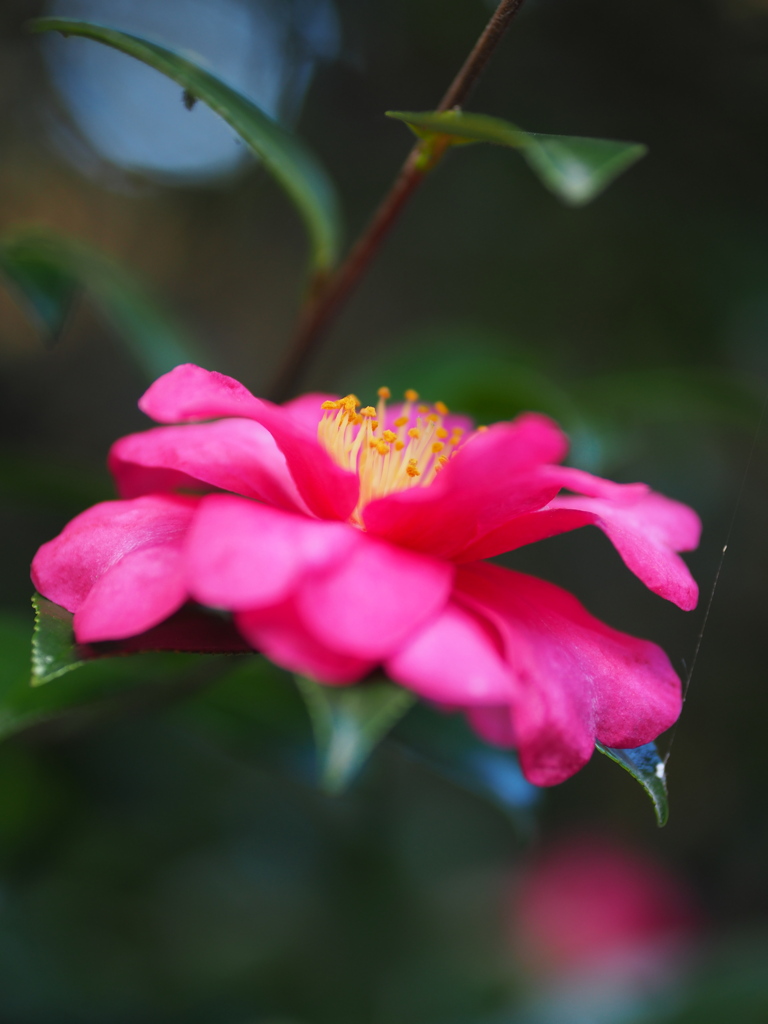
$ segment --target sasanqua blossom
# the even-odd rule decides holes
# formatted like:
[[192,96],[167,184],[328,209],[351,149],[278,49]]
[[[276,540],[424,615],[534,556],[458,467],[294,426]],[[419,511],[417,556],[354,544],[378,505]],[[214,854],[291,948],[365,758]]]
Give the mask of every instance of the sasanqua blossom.
[[607,534],[625,563],[652,591],[688,610],[696,605],[698,588],[677,552],[695,548],[701,528],[695,512],[638,484],[620,485],[562,465],[567,441],[555,423],[537,413],[476,430],[441,404],[422,405],[413,391],[396,407],[387,407],[388,390],[381,388],[377,406],[362,407],[356,398],[307,395],[281,406],[258,399],[236,380],[186,364],[157,379],[140,401],[141,410],[163,426],[123,438],[112,447],[109,462],[121,498],[88,508],[36,554],[32,578],[42,594],[74,613],[74,632],[81,643],[130,638],[166,620],[189,601],[230,612],[241,637],[276,663],[329,684],[354,684],[378,669],[427,700],[464,711],[477,731],[491,742],[517,747],[526,777],[540,785],[557,784],[588,761],[596,740],[623,749],[651,741],[676,720],[681,706],[680,681],[659,646],[618,632],[591,616],[573,596],[556,586],[484,560],[534,541],[593,523]]

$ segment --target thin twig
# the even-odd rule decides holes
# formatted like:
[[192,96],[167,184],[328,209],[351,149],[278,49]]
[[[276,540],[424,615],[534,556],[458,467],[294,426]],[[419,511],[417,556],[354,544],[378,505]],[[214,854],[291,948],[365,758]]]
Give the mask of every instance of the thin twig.
[[[414,191],[442,157],[447,147],[420,139],[412,148],[396,179],[361,236],[353,246],[344,262],[334,274],[310,289],[310,296],[300,316],[296,331],[271,391],[272,400],[282,401],[290,396],[306,361],[317,345],[323,333],[368,266]],[[502,0],[467,59],[444,95],[437,109],[443,111],[461,106],[476,83],[514,16],[525,0]]]

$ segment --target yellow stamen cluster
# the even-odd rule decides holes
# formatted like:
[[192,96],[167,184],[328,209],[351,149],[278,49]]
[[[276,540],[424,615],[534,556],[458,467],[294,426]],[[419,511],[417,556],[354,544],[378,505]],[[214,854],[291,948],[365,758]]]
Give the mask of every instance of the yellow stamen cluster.
[[[354,522],[361,523],[360,510],[370,501],[392,492],[414,486],[425,486],[431,483],[462,441],[463,431],[459,427],[450,431],[443,425],[449,409],[442,403],[413,406],[419,399],[418,392],[406,390],[401,414],[388,425],[386,403],[391,396],[390,389],[383,387],[378,390],[378,407],[361,407],[357,396],[349,395],[339,400],[323,402],[318,431],[320,441],[339,465],[358,474],[360,481],[360,500],[353,516]],[[452,450],[446,455],[441,454],[448,444]]]

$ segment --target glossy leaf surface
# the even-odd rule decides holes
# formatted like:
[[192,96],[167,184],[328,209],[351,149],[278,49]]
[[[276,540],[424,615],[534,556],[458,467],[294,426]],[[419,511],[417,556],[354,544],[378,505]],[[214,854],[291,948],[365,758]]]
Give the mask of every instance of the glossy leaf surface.
[[646,744],[636,748],[626,749],[610,748],[596,742],[596,749],[620,765],[638,781],[648,794],[653,804],[658,826],[662,827],[667,823],[669,815],[668,797],[666,781],[665,763],[660,757],[655,743]]
[[320,759],[321,785],[326,792],[333,794],[343,792],[355,778],[376,746],[412,706],[416,699],[411,693],[382,678],[348,687],[324,686],[304,677],[297,677],[297,684],[306,703],[311,719]]
[[112,47],[141,61],[175,81],[182,87],[184,102],[188,109],[199,99],[223,118],[257,155],[286,192],[303,217],[312,241],[313,259],[316,270],[327,269],[335,262],[339,244],[339,212],[335,191],[326,173],[314,155],[293,135],[259,109],[254,103],[189,58],[141,37],[101,25],[76,19],[47,17],[34,20],[29,27],[36,32],[53,31],[88,38]]
[[404,121],[421,137],[449,137],[454,145],[475,142],[485,142],[518,149],[543,184],[566,204],[574,206],[584,205],[601,193],[612,181],[636,162],[648,151],[642,144],[569,136],[529,133],[507,121],[485,115],[470,114],[459,111],[439,112],[388,112],[388,116]]
[[174,321],[153,302],[144,289],[127,271],[93,247],[54,232],[37,229],[17,232],[0,241],[0,269],[51,340],[55,341],[63,328],[75,298],[82,291],[86,292],[113,327],[149,380],[153,380],[181,363],[192,361],[205,361],[196,344]]

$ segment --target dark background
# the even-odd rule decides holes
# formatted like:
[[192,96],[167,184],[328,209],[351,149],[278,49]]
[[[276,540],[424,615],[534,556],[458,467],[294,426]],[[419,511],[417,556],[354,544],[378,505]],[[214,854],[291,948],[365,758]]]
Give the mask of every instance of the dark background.
[[[662,643],[683,676],[690,667],[724,543],[729,544],[669,766],[672,821],[659,833],[641,790],[604,759],[540,798],[532,824],[448,783],[386,743],[352,793],[330,801],[311,786],[309,726],[289,680],[263,666],[179,702],[155,694],[8,739],[0,749],[0,1020],[17,1024],[103,1022],[361,1022],[416,1024],[521,1020],[518,999],[535,986],[510,949],[508,891],[521,856],[577,831],[607,835],[654,855],[688,888],[701,916],[692,964],[659,1002],[600,1020],[765,1021],[768,984],[759,978],[768,946],[767,823],[764,811],[766,430],[759,423],[768,377],[768,4],[763,0],[647,0],[528,0],[467,107],[537,130],[643,141],[650,154],[585,210],[561,207],[513,152],[475,145],[451,154],[418,194],[305,374],[302,387],[371,397],[378,386],[411,387],[488,422],[534,407],[554,415],[573,435],[573,464],[625,481],[640,479],[698,509],[705,523],[703,546],[689,560],[704,594],[699,610],[686,615],[650,594],[625,570],[603,536],[585,531],[543,542],[508,562],[567,586],[611,625]],[[26,223],[50,226],[96,245],[132,271],[196,336],[206,364],[265,392],[288,340],[304,281],[306,249],[301,223],[276,186],[246,159],[218,178],[114,166],[85,145],[50,74],[59,53],[22,29],[42,4],[7,0],[0,11],[0,231]],[[30,560],[37,547],[87,504],[112,495],[103,462],[111,440],[147,424],[135,405],[149,379],[91,304],[78,304],[56,346],[48,349],[10,291],[0,291],[3,570],[0,585],[8,680],[26,672]],[[338,37],[318,62],[296,126],[340,186],[350,240],[360,230],[408,151],[409,133],[382,112],[434,108],[491,10],[476,0],[337,0]],[[133,4],[105,2],[99,20],[129,29]],[[541,1021],[581,1021],[577,1000]],[[162,666],[136,664],[145,696]],[[152,124],[152,104],[126,134]],[[217,5],[199,0],[179,23]],[[81,87],[95,103],[99,93],[90,79]]]

